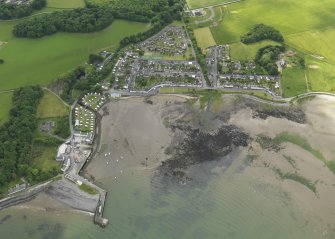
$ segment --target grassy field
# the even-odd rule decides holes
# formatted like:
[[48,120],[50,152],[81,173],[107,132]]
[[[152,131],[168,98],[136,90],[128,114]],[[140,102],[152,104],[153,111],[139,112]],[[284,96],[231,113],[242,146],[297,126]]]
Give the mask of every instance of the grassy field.
[[229,43],[239,41],[239,37],[257,23],[264,23],[274,27],[280,31],[286,37],[291,34],[307,31],[326,28],[333,25],[335,6],[333,0],[326,0],[322,1],[314,0],[305,1],[303,4],[299,1],[283,0],[279,1],[259,0],[250,0],[228,5],[225,9],[225,19],[217,27],[213,27],[212,30],[214,37],[218,43]]
[[318,91],[316,92],[322,91],[331,92],[335,93],[335,69],[334,65],[328,63],[323,60],[319,60],[312,57],[308,57],[307,60],[307,75],[309,84],[312,91]]
[[207,27],[203,28],[199,28],[194,30],[194,34],[195,36],[199,47],[204,51],[207,47],[216,45],[216,43],[213,37],[209,28]]
[[335,27],[330,27],[323,30],[302,32],[296,34],[288,35],[286,38],[287,44],[291,45],[297,49],[305,52],[309,54],[323,57],[327,60],[335,64],[335,48],[334,44],[335,34]]
[[208,6],[219,4],[227,2],[229,2],[229,0],[186,0],[187,3],[189,8],[191,9],[195,9]]
[[55,167],[60,170],[61,164],[57,162],[56,161],[55,159],[58,147],[37,146],[34,147],[34,148],[34,152],[35,151],[39,152],[39,156],[34,158],[33,162],[33,166],[39,169],[44,171],[48,171],[52,168]]
[[87,60],[89,53],[96,52],[103,49],[110,48],[115,49],[118,45],[120,40],[125,37],[148,29],[148,24],[132,22],[121,20],[116,20],[109,27],[102,31],[94,33],[84,34],[79,34],[61,33],[39,39],[22,39],[14,38],[11,32],[13,25],[18,22],[0,22],[0,41],[9,42],[0,48],[0,56],[5,60],[5,64],[0,65],[0,78],[3,79],[0,83],[0,90],[10,89],[33,84],[37,84],[46,85],[50,83],[58,76],[70,70],[83,63]]
[[283,95],[285,97],[290,97],[307,92],[307,88],[304,70],[301,69],[297,67],[293,67],[291,68],[287,68],[283,71],[281,85],[282,83]]
[[47,0],[47,7],[50,8],[57,8],[64,9],[84,7],[85,5],[85,4],[84,0]]
[[68,106],[67,106],[57,97],[53,94],[48,91],[44,91],[44,95],[39,106],[37,110],[37,116],[40,118],[50,118],[66,116],[68,115],[70,110]]
[[257,52],[260,48],[270,45],[279,45],[279,44],[273,41],[262,41],[262,42],[246,45],[240,42],[230,44],[230,51],[231,59],[234,60],[254,60]]
[[0,125],[1,125],[7,121],[9,116],[9,111],[12,107],[12,96],[13,94],[11,92],[9,93],[0,94],[0,103],[1,107],[0,108]]

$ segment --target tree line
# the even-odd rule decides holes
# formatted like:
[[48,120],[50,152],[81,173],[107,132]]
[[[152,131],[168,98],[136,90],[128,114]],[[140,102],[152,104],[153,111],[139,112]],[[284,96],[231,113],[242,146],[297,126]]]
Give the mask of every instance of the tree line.
[[109,9],[101,7],[93,7],[89,8],[82,8],[70,10],[52,12],[54,13],[40,15],[21,22],[13,27],[13,32],[14,36],[18,37],[35,38],[39,38],[44,36],[53,34],[57,32],[91,32],[101,30],[105,28],[112,23],[113,19],[112,11]]
[[284,42],[284,38],[280,32],[274,28],[273,27],[262,24],[257,24],[248,32],[240,37],[242,43],[247,44],[255,43],[264,40],[272,40],[277,42],[282,43]]
[[6,20],[18,18],[26,17],[32,14],[34,10],[39,10],[45,7],[46,5],[46,0],[34,0],[29,4],[8,4],[1,2],[0,3],[0,19],[2,20]]
[[0,127],[0,186],[1,186],[21,176],[28,176],[32,169],[30,164],[32,145],[35,131],[37,127],[37,121],[36,114],[39,103],[43,95],[43,90],[37,86],[32,86],[23,88],[16,89],[13,95],[13,107],[10,111],[9,119],[5,124]]

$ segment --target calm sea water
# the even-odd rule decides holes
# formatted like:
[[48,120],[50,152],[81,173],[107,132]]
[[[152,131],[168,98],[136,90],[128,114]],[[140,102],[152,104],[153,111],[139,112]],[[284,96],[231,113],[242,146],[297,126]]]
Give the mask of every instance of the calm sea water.
[[79,238],[84,239],[88,238],[147,239],[197,238],[258,239],[280,238],[291,239],[305,239],[328,238],[321,235],[320,231],[310,218],[306,218],[303,212],[299,211],[284,192],[257,179],[246,175],[236,162],[226,170],[224,166],[217,166],[217,163],[207,163],[193,170],[196,180],[192,185],[165,185],[158,180],[153,179],[152,172],[141,169],[127,170],[116,181],[113,175],[104,179],[104,186],[109,189],[109,193],[105,215],[110,221],[109,227],[102,229],[92,224],[92,218],[81,214],[48,212],[43,212],[12,208],[0,212],[0,221],[6,214],[12,217],[0,224],[0,232],[1,238],[11,239],[36,238]]

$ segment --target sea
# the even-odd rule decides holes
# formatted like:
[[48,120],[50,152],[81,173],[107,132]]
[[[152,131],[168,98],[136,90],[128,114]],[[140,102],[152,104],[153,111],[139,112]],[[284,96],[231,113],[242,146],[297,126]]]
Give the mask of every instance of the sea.
[[289,195],[279,187],[269,184],[258,175],[253,175],[254,171],[249,169],[237,161],[228,167],[224,163],[214,162],[207,162],[194,168],[190,172],[194,179],[192,182],[184,183],[163,180],[158,174],[156,170],[147,170],[142,168],[125,170],[115,180],[115,175],[106,175],[101,182],[108,193],[104,216],[109,219],[109,224],[105,229],[93,224],[92,217],[81,213],[50,211],[44,211],[14,207],[0,211],[0,239],[23,239],[27,238],[40,239],[94,239],[205,239],[306,239],[331,238],[317,222],[313,217],[307,214],[293,202]]

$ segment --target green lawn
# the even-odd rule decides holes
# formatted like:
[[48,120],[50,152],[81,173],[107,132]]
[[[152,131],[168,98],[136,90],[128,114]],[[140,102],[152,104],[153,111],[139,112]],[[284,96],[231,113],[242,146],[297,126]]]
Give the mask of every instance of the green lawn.
[[71,8],[80,8],[85,6],[85,4],[84,0],[47,0],[47,7],[50,8],[55,8],[66,9]]
[[194,9],[203,7],[210,6],[227,2],[229,2],[229,0],[186,0],[187,3],[190,9]]
[[286,97],[290,97],[307,92],[307,89],[305,75],[305,71],[297,67],[290,67],[292,68],[287,68],[283,71],[281,83],[282,84],[283,96]]
[[60,33],[40,39],[24,39],[14,38],[11,32],[13,26],[16,22],[0,22],[0,41],[9,42],[0,48],[0,55],[5,60],[5,64],[0,65],[0,90],[11,89],[33,84],[37,84],[46,85],[50,83],[58,76],[68,71],[83,63],[87,60],[89,54],[103,49],[110,48],[115,49],[118,45],[120,40],[127,36],[146,30],[150,26],[147,24],[120,20],[116,20],[109,27],[102,31],[94,33],[83,34],[79,33]]
[[10,93],[6,93],[0,94],[0,106],[1,104],[0,111],[0,125],[1,125],[7,121],[9,116],[9,111],[12,107],[12,98],[13,94],[11,91]]
[[262,41],[262,42],[246,45],[240,42],[230,44],[230,51],[231,59],[234,60],[254,60],[257,52],[260,48],[270,45],[280,45],[276,42],[272,41]]
[[68,106],[67,106],[56,96],[48,91],[44,91],[44,95],[37,110],[37,116],[40,118],[50,118],[66,116],[68,115],[70,110]]

